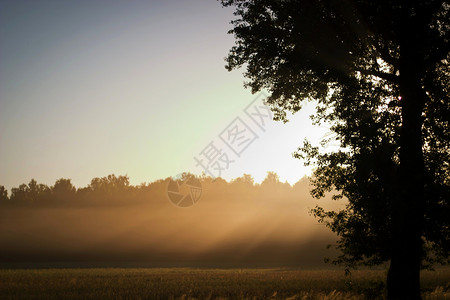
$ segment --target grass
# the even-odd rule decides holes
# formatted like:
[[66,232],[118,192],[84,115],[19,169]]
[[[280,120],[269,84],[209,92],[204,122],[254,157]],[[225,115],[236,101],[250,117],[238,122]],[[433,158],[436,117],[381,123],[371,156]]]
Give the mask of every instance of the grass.
[[[10,269],[0,270],[0,299],[291,299],[383,299],[385,271],[375,270],[354,271],[350,278],[344,276],[342,271],[332,270],[298,270],[276,269],[205,269],[183,268],[104,268],[82,269]],[[433,272],[427,271],[422,274],[423,299],[450,299],[450,269],[443,269]]]

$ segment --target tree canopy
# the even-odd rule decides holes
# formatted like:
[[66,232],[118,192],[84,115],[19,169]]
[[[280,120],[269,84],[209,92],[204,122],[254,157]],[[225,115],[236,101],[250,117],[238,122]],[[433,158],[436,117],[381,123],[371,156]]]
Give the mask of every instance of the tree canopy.
[[[416,1],[395,0],[385,1],[350,0],[346,1],[321,0],[315,1],[286,0],[280,1],[222,0],[223,6],[235,6],[235,18],[232,22],[236,45],[232,47],[226,60],[228,70],[244,67],[248,81],[244,84],[255,92],[265,89],[270,92],[267,102],[273,109],[276,119],[286,121],[287,112],[297,113],[304,101],[314,100],[317,104],[317,112],[312,118],[315,123],[327,122],[334,135],[316,146],[307,141],[295,156],[315,165],[313,197],[321,198],[327,191],[336,190],[335,200],[345,197],[348,201],[345,209],[338,211],[326,211],[318,206],[312,212],[340,237],[338,247],[342,254],[335,262],[350,265],[365,264],[372,265],[391,260],[388,281],[389,299],[401,298],[400,290],[408,288],[410,300],[419,298],[419,267],[431,262],[448,260],[449,242],[448,200],[450,196],[449,145],[450,87],[449,56],[449,2],[436,0]],[[321,146],[336,141],[340,144],[339,150],[325,151]]]

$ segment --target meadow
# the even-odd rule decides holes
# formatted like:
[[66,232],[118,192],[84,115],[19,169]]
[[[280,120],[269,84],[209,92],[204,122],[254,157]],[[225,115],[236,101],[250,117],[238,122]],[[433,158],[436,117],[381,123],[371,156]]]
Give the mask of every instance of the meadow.
[[[70,268],[66,269],[0,269],[0,299],[293,299],[384,299],[385,288],[384,284],[385,270],[364,270],[352,271],[351,276],[344,276],[343,270],[258,269],[212,269],[178,268]],[[423,271],[422,276],[423,299],[450,299],[450,269],[439,269],[435,271]]]

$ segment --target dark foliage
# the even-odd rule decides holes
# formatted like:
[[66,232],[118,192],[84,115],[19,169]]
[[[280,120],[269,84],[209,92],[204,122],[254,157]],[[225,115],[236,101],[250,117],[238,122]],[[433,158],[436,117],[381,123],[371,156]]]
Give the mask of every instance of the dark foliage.
[[254,92],[265,89],[270,92],[269,103],[276,114],[276,119],[286,121],[286,112],[294,113],[300,109],[303,101],[314,100],[317,104],[317,111],[312,120],[327,123],[334,135],[320,145],[336,142],[340,145],[330,152],[306,141],[295,156],[317,165],[312,195],[320,199],[327,191],[336,190],[335,199],[347,198],[347,207],[340,211],[326,211],[318,206],[313,212],[319,219],[340,236],[338,247],[342,253],[334,262],[352,266],[360,264],[372,265],[391,260],[391,277],[399,288],[389,298],[401,297],[400,290],[410,286],[415,286],[407,297],[418,298],[419,266],[448,260],[449,248],[449,208],[448,201],[450,197],[449,144],[450,89],[449,54],[450,45],[449,2],[436,0],[342,1],[325,0],[311,1],[289,0],[280,1],[222,0],[223,6],[234,6],[236,18],[232,22],[236,44],[230,51],[226,61],[228,70],[245,67],[245,76],[250,80],[244,84]]

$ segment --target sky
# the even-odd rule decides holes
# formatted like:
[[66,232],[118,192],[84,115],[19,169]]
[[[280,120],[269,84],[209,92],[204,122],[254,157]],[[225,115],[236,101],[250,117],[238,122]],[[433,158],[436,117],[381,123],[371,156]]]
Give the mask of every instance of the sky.
[[326,128],[312,126],[308,116],[313,112],[313,104],[307,105],[286,124],[269,120],[268,113],[259,103],[267,94],[253,94],[243,87],[243,70],[227,72],[224,60],[235,39],[226,32],[231,29],[230,21],[234,18],[232,8],[224,8],[215,0],[164,1],[6,1],[0,0],[0,184],[9,189],[33,179],[52,186],[58,178],[71,178],[76,187],[86,186],[92,178],[105,176],[109,174],[128,175],[132,184],[152,181],[186,172],[197,174],[204,172],[230,180],[245,173],[251,174],[258,183],[265,177],[268,170],[277,172],[281,180],[294,183],[312,171],[291,155],[306,138],[316,142],[327,133]]

